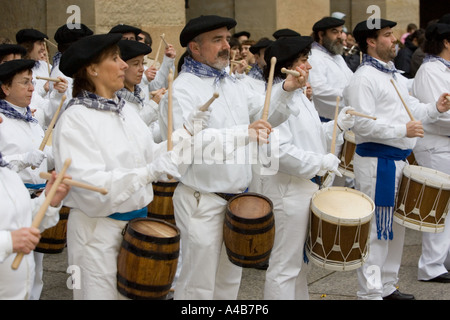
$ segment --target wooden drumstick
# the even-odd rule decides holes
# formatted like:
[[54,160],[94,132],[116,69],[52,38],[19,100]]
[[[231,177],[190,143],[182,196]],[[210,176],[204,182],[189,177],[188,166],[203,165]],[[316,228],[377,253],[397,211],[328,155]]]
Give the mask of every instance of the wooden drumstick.
[[[39,147],[39,151],[43,151],[52,132],[57,119],[63,104],[66,99],[66,95],[63,95],[60,104],[57,109],[46,131],[43,139]],[[31,166],[32,170],[35,170],[36,168],[35,166]]]
[[340,99],[339,95],[336,99],[336,106],[335,115],[333,132],[331,146],[330,153],[334,154],[335,153],[335,149],[337,133],[337,126],[340,100]]
[[166,48],[170,46],[169,45],[166,41],[165,38],[165,34],[164,33],[161,35],[160,36],[166,47]]
[[43,151],[47,142],[48,138],[49,138],[58,117],[61,109],[66,99],[66,95],[63,95],[60,104],[57,109],[45,133],[45,134],[44,138],[40,145],[39,150]]
[[173,75],[173,71],[174,70],[170,69],[168,77],[168,110],[167,139],[167,150],[170,151],[173,149],[172,135],[173,127],[173,81],[174,79]]
[[267,121],[268,118],[270,101],[272,88],[274,75],[275,66],[277,61],[277,57],[272,57],[270,62],[271,62],[267,87],[265,101],[262,117],[263,120]]
[[56,78],[44,77],[37,76],[36,79],[41,80],[51,81],[54,82],[58,83],[62,81],[62,80]]
[[44,37],[44,41],[49,44],[53,46],[54,48],[58,49],[58,46],[49,40],[45,38]]
[[216,99],[219,97],[219,93],[215,92],[213,95],[213,97],[209,100],[201,107],[200,106],[200,111],[204,111],[203,112],[208,110],[210,106],[215,100]]
[[450,100],[450,95],[447,95],[446,98],[449,102]]
[[[63,183],[67,185],[68,185],[81,188],[88,190],[97,192],[102,194],[105,195],[108,193],[108,189],[102,188],[97,187],[84,183],[67,178],[64,178],[62,182]],[[43,179],[50,180],[52,175],[50,173],[46,172],[42,172],[38,175]]]
[[415,120],[410,110],[403,99],[394,82],[392,78],[391,80],[390,80],[396,91],[401,100],[403,105],[407,112],[411,120],[411,121],[415,121]]
[[160,52],[162,45],[163,40],[162,39],[164,36],[164,32],[161,36],[161,41],[160,41],[156,55],[156,56],[152,65],[155,66],[158,61]]
[[[53,199],[60,184],[61,184],[67,169],[71,165],[71,160],[69,157],[64,163],[64,165],[61,171],[58,175],[49,192],[46,196],[43,204],[34,218],[31,227],[38,228],[40,225],[50,204]],[[23,252],[19,252],[16,256],[11,266],[13,270],[17,270],[23,258],[24,254]]]
[[374,120],[377,120],[377,118],[375,117],[363,114],[356,111],[351,110],[347,110],[346,113],[349,114],[356,116],[362,117]]
[[286,69],[287,68],[283,68],[282,67],[281,72],[285,74],[289,74],[294,76],[296,77],[300,77],[301,75],[298,71]]
[[50,55],[48,49],[48,48],[45,41],[42,43],[44,44],[45,50],[47,54],[47,58],[46,63],[47,61],[48,73],[50,77],[51,74],[51,70],[49,61],[50,57]]

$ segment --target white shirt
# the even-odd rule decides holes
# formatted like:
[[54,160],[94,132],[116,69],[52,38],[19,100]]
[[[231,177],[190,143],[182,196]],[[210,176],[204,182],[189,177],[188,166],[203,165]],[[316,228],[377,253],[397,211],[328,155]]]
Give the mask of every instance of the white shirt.
[[[43,130],[39,124],[16,119],[12,119],[2,115],[3,121],[0,127],[0,149],[4,158],[7,162],[18,159],[18,155],[26,153],[34,150],[38,150],[45,134]],[[47,172],[49,169],[53,169],[54,165],[52,150],[51,146],[45,146],[44,151],[48,158],[44,160],[39,167],[34,170],[30,167],[28,167],[18,173],[24,183],[35,184],[44,184],[47,180],[40,178],[39,173],[42,172]],[[25,113],[27,109],[8,104],[21,113]]]
[[[45,200],[45,193],[43,192],[41,196],[32,200],[20,177],[14,172],[7,168],[0,167],[0,196],[2,209],[0,215],[0,300],[8,299],[19,300],[28,299],[34,281],[35,265],[33,252],[24,256],[18,269],[13,271],[11,266],[16,256],[13,252],[13,248],[11,232],[18,229],[31,226],[33,217],[36,215]],[[42,231],[57,224],[59,217],[58,213],[61,207],[56,208],[49,206],[45,216],[39,228]]]
[[[416,143],[417,138],[406,138],[406,124],[411,121],[402,103],[400,98],[390,80],[393,79],[392,75],[378,70],[371,66],[363,65],[355,72],[348,85],[343,92],[346,102],[350,105],[357,111],[367,115],[374,116],[378,120],[373,120],[362,117],[355,117],[355,124],[352,130],[355,134],[355,138],[356,144],[367,142],[371,142],[383,144],[399,148],[403,150],[412,149]],[[440,114],[434,104],[425,104],[421,103],[415,98],[409,95],[407,87],[407,79],[397,72],[395,83],[397,88],[406,104],[414,116],[415,120],[419,120],[424,123],[436,120]]]
[[[321,122],[317,111],[301,90],[296,90],[295,100],[299,105],[300,112],[297,116],[291,115],[288,120],[275,128],[279,130],[280,148],[279,171],[291,175],[308,180],[319,174],[320,175],[324,174],[321,170],[322,161],[324,156],[329,153],[334,127],[334,121],[330,121],[326,123]],[[343,141],[343,134],[339,133],[336,140],[336,145],[342,145]]]
[[[230,77],[223,78],[214,86],[214,78],[201,78],[190,73],[183,72],[175,79],[173,87],[173,128],[180,128],[189,115],[192,109],[203,105],[217,92],[219,96],[210,107],[211,115],[207,128],[195,136],[194,147],[195,151],[193,164],[189,166],[186,172],[181,179],[182,183],[201,192],[211,192],[240,193],[245,191],[249,185],[252,178],[248,144],[244,143],[238,144],[233,142],[235,136],[241,142],[248,138],[248,127],[251,122],[261,118],[265,95],[257,92],[252,92],[248,87],[241,84],[237,80],[233,81]],[[293,93],[284,91],[280,84],[273,86],[268,122],[274,127],[286,120],[290,114],[299,112],[292,100]],[[167,94],[160,103],[160,117],[161,135],[167,135]],[[211,156],[214,152],[214,147],[218,147],[219,156]],[[221,152],[226,159],[220,158]]]
[[[418,70],[414,79],[412,90],[412,95],[419,99],[421,102],[435,104],[442,93],[450,92],[450,69],[441,62],[439,61],[431,61],[422,64]],[[425,135],[424,138],[418,140],[415,150],[423,150],[447,146],[450,134],[450,112],[446,112],[441,115],[437,121],[429,124],[424,124]]]
[[320,116],[326,118],[333,120],[335,116],[336,102],[337,97],[340,97],[340,111],[344,106],[349,104],[344,98],[342,93],[344,89],[348,84],[353,73],[341,55],[331,55],[313,47],[311,50],[311,55],[308,60],[312,68],[309,72],[309,79],[313,92],[313,99],[314,105],[318,111]]
[[116,112],[91,109],[81,105],[74,105],[64,111],[57,123],[53,135],[53,149],[57,171],[61,169],[65,160],[70,157],[73,161],[66,172],[75,180],[106,189],[110,192],[106,195],[78,188],[73,188],[64,201],[65,206],[71,207],[74,212],[78,210],[91,217],[105,217],[117,212],[128,212],[140,209],[147,206],[153,199],[152,185],[148,175],[147,165],[162,152],[167,150],[166,143],[155,144],[148,128],[138,115],[129,105],[125,104],[120,115]]

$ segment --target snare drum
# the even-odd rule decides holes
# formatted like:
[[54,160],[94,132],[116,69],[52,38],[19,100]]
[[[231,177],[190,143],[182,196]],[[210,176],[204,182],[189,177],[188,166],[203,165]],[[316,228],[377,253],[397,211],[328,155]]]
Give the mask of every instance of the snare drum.
[[130,221],[124,231],[124,235],[118,257],[117,268],[117,289],[123,295],[131,299],[145,300],[158,299],[165,299],[170,290],[176,272],[180,247],[180,230],[175,226],[162,220],[147,218],[138,218]]
[[411,229],[427,232],[438,233],[444,230],[445,219],[449,209],[450,187],[450,175],[429,168],[412,165],[408,165],[404,168],[402,178],[397,195],[394,216],[395,221]]
[[243,267],[257,267],[265,263],[269,260],[271,251],[274,243],[275,229],[275,225],[273,211],[273,205],[270,199],[259,194],[255,193],[244,193],[233,197],[229,200],[223,226],[223,236],[226,249],[229,260],[234,264]]
[[309,259],[319,266],[329,270],[338,271],[352,270],[362,266],[367,258],[369,246],[370,232],[370,226],[375,208],[375,204],[368,196],[361,192],[350,188],[342,187],[330,187],[319,190],[315,193],[311,200],[311,207],[309,231],[306,242],[306,253]]
[[356,148],[355,135],[353,131],[347,130],[344,134],[344,142],[341,153],[340,158],[340,162],[338,170],[344,175],[350,178],[355,178],[353,167],[353,160]]

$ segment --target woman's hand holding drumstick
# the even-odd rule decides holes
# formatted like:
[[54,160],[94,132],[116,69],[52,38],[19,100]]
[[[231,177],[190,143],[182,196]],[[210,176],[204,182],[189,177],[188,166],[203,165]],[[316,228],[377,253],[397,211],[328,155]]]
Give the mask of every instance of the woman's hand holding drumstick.
[[[71,163],[71,159],[66,159],[63,167],[59,174],[55,177],[56,173],[55,172],[52,178],[47,185],[45,191],[46,197],[43,204],[34,218],[31,227],[34,228],[39,228],[42,221],[49,206],[57,207],[70,190],[70,186],[66,185],[61,185],[62,181],[65,177],[65,173],[70,165]],[[15,258],[11,266],[13,270],[17,270],[23,258],[24,254],[23,252],[19,252]]]
[[284,68],[281,69],[281,72],[287,74],[286,80],[285,80],[283,85],[283,89],[287,91],[293,91],[297,89],[305,87],[308,77],[308,70],[307,72],[306,67],[303,63],[301,66],[296,67],[296,70],[291,70]]

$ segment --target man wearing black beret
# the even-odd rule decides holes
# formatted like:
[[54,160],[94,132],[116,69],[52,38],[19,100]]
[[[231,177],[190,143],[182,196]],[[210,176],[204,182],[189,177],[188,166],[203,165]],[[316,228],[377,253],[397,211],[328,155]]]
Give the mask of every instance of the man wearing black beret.
[[[196,141],[200,144],[195,148],[206,160],[188,165],[185,173],[181,178],[173,197],[175,218],[181,232],[182,258],[181,270],[175,289],[174,299],[198,299],[202,300],[221,299],[236,299],[240,284],[242,268],[231,263],[227,256],[223,241],[223,226],[227,200],[234,195],[246,192],[252,178],[251,163],[246,159],[238,159],[238,153],[243,152],[248,155],[249,140],[263,144],[267,142],[272,127],[286,120],[289,115],[298,111],[290,109],[294,90],[302,87],[298,79],[291,76],[273,88],[270,104],[268,121],[261,119],[265,96],[239,84],[237,79],[226,71],[230,61],[229,30],[236,26],[236,21],[230,18],[213,15],[208,15],[190,19],[180,34],[180,43],[188,52],[181,70],[173,85],[173,117],[174,129],[180,128],[191,109],[205,104],[217,91],[220,95],[210,107],[211,116],[206,129],[201,133],[206,139]],[[213,156],[209,150],[212,136],[227,145],[226,150],[220,150],[226,159]],[[160,103],[160,117],[161,133],[167,132],[167,96]],[[236,147],[233,143],[237,137],[243,143]]]
[[309,78],[313,92],[313,101],[315,106],[318,111],[322,121],[326,122],[334,119],[337,97],[340,97],[340,111],[345,104],[342,98],[342,91],[348,83],[352,73],[342,56],[344,48],[341,38],[345,21],[343,20],[331,17],[325,17],[313,24],[313,32],[314,42],[312,46],[311,55],[309,60],[312,67]]
[[237,73],[237,77],[240,77],[242,82],[247,84],[251,86],[251,88],[264,94],[266,87],[266,82],[264,78],[264,70],[266,63],[264,56],[265,51],[274,41],[264,37],[257,41],[258,42],[251,46],[249,50],[254,55],[255,63],[250,67],[252,67],[248,73],[248,74],[243,73],[242,75],[238,74]]
[[111,33],[118,33],[123,35],[122,40],[133,40],[137,41],[139,36],[139,35],[142,31],[141,29],[133,26],[122,24],[120,24],[115,26],[108,32]]
[[[440,19],[438,23],[432,24],[426,28],[426,39],[423,48],[426,55],[414,78],[411,94],[422,102],[431,103],[442,93],[450,90],[450,13]],[[450,231],[450,220],[446,219],[442,233],[422,232],[422,250],[418,265],[418,280],[432,282],[450,283],[450,277]],[[425,135],[423,139],[418,140],[413,150],[418,165],[440,171],[448,175],[450,174],[450,125],[450,114],[446,113],[438,121],[431,124],[424,124]]]
[[[84,37],[88,36],[93,35],[93,31],[84,24],[80,24],[80,28],[76,28],[72,29],[68,28],[66,24],[60,26],[55,33],[54,38],[57,44],[58,48],[58,53],[57,51],[53,58],[53,63],[50,78],[56,78],[60,77],[65,78],[68,82],[68,86],[66,94],[70,99],[72,96],[72,88],[73,82],[72,78],[67,77],[60,71],[59,66],[60,59],[63,53],[75,42]],[[50,90],[54,89],[53,88],[53,84],[50,85]],[[68,103],[69,99],[68,98],[65,102],[66,105]]]
[[[364,55],[362,62],[344,91],[344,97],[358,112],[375,117],[377,121],[357,116],[353,130],[357,146],[354,161],[355,188],[373,198],[375,205],[375,216],[371,227],[369,255],[363,266],[357,270],[359,289],[357,293],[359,299],[414,300],[414,295],[402,293],[396,288],[404,243],[405,227],[401,220],[394,217],[396,193],[406,164],[405,160],[410,154],[416,143],[417,138],[424,138],[423,124],[434,122],[440,118],[443,113],[450,109],[450,103],[443,94],[431,103],[426,104],[409,95],[408,80],[394,67],[393,60],[396,55],[396,40],[392,28],[396,26],[396,22],[383,19],[363,20],[355,26],[353,33]],[[411,111],[411,117],[403,105],[402,99]],[[378,276],[374,279],[374,271]]]
[[26,55],[26,49],[22,46],[14,44],[1,44],[0,47],[0,64],[4,62],[12,60],[21,59]]
[[278,39],[282,37],[286,37],[301,36],[300,33],[297,32],[291,29],[287,28],[283,28],[278,30],[273,33],[273,37],[276,39]]
[[234,33],[232,37],[238,39],[239,42],[241,43],[246,40],[249,40],[251,36],[251,34],[247,31],[241,31],[241,32]]

